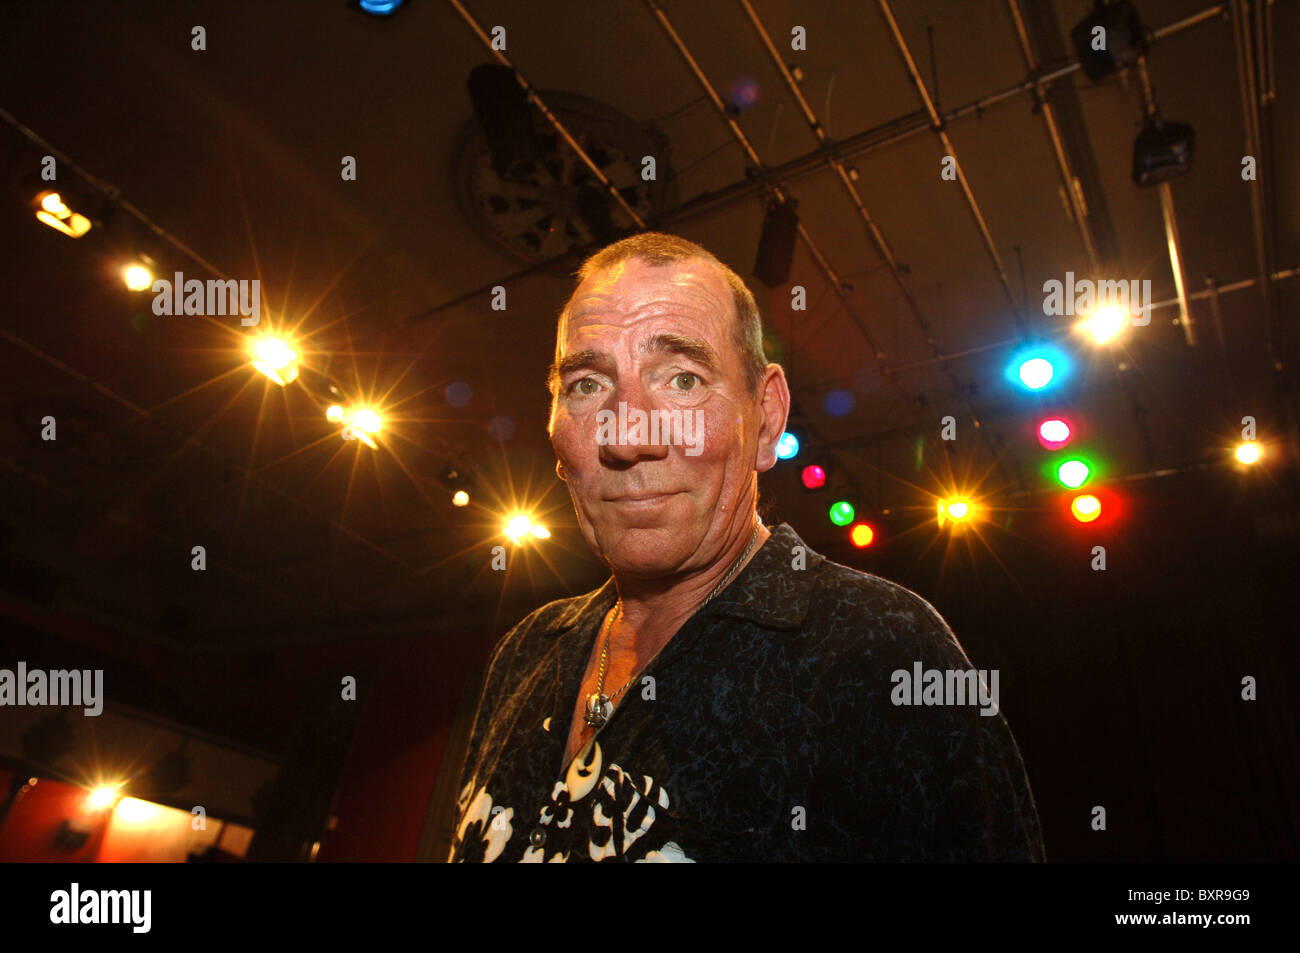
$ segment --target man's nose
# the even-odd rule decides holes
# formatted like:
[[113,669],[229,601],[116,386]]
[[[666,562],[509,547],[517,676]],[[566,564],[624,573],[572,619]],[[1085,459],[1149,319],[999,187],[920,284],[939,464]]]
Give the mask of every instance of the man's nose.
[[607,462],[631,463],[639,460],[662,459],[668,457],[667,428],[658,425],[659,410],[640,382],[615,387],[604,409],[612,415],[607,417],[611,425],[598,434],[600,456]]

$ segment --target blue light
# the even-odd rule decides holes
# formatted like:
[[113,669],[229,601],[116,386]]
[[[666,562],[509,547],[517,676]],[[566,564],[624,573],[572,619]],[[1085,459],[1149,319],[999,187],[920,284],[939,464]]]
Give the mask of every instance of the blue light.
[[797,455],[799,451],[799,442],[796,436],[788,431],[783,433],[777,444],[776,452],[779,459],[784,460],[791,459]]
[[1013,384],[1030,392],[1039,393],[1055,387],[1068,377],[1071,369],[1071,363],[1067,353],[1049,345],[1038,345],[1018,352],[1012,357],[1004,372],[1006,379]]
[[376,15],[389,15],[396,11],[402,4],[405,0],[359,0],[359,6],[362,11]]
[[838,417],[844,417],[852,412],[856,403],[856,399],[850,391],[843,389],[833,389],[826,394],[823,400],[823,408],[829,416]]

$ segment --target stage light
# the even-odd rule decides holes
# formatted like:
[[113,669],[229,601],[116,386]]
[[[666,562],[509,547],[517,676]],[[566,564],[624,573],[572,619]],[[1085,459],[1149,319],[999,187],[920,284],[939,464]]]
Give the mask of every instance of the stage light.
[[941,499],[937,505],[937,518],[939,526],[943,527],[946,522],[959,523],[969,519],[974,515],[974,507],[968,499],[957,497],[959,498]]
[[1094,82],[1117,70],[1133,66],[1148,49],[1146,30],[1134,5],[1127,0],[1104,4],[1100,3],[1070,30],[1077,59],[1084,73]]
[[875,532],[868,524],[863,523],[859,523],[852,528],[850,536],[853,545],[859,548],[865,548],[873,543]]
[[791,459],[797,455],[799,451],[799,442],[797,437],[793,434],[789,432],[784,432],[778,442],[776,450],[778,459],[785,460]]
[[789,279],[796,242],[798,237],[799,219],[795,209],[795,204],[792,200],[772,202],[768,205],[761,230],[756,260],[753,271],[754,275],[768,287],[773,288],[786,284]]
[[1260,459],[1261,453],[1258,445],[1253,441],[1242,442],[1236,449],[1235,454],[1236,459],[1240,462],[1247,465],[1251,465],[1255,463]]
[[824,469],[818,465],[813,464],[804,467],[801,473],[801,479],[805,488],[811,490],[822,488],[826,482],[826,474]]
[[1032,392],[1039,392],[1059,384],[1068,376],[1070,369],[1070,361],[1066,354],[1057,348],[1046,345],[1040,345],[1020,351],[1014,355],[1004,371],[1005,378],[1010,382]]
[[326,409],[326,417],[329,422],[334,423],[341,423],[344,418],[344,411],[342,407],[338,405],[332,405]]
[[1072,431],[1069,425],[1065,420],[1058,418],[1050,418],[1041,422],[1038,429],[1038,437],[1041,444],[1049,450],[1059,449],[1068,444],[1072,436]]
[[1101,515],[1101,501],[1095,496],[1086,494],[1075,497],[1071,503],[1071,512],[1075,519],[1082,523],[1094,522]]
[[89,218],[75,212],[66,205],[58,192],[46,191],[37,195],[35,201],[37,219],[43,223],[72,238],[80,238],[92,228]]
[[1090,468],[1083,460],[1071,459],[1062,463],[1057,470],[1057,478],[1064,486],[1073,489],[1083,486],[1090,477]]
[[353,411],[351,415],[351,423],[355,426],[368,433],[377,433],[382,427],[382,418],[375,410],[368,408],[360,408]]
[[1135,139],[1131,175],[1137,186],[1150,186],[1166,181],[1189,170],[1195,143],[1195,131],[1190,125],[1164,120],[1157,114],[1149,119]]
[[540,525],[534,524],[529,526],[529,531],[534,537],[545,539],[550,538],[550,534],[548,529]]
[[1022,363],[1018,371],[1018,376],[1022,384],[1030,390],[1039,390],[1045,387],[1050,383],[1055,372],[1053,365],[1047,359],[1039,357],[1027,360]]
[[521,544],[529,535],[541,539],[550,538],[549,530],[539,524],[534,524],[528,514],[516,513],[507,519],[504,528],[504,533],[516,544]]
[[149,268],[140,263],[134,263],[123,268],[123,279],[128,289],[132,291],[144,291],[150,289],[153,283],[153,275]]
[[462,507],[469,505],[470,499],[469,494],[463,490],[458,490],[453,494],[452,498],[453,506]]
[[117,797],[117,791],[113,787],[101,786],[91,791],[86,800],[86,806],[89,810],[96,811],[101,810],[111,805]]
[[297,354],[284,339],[265,336],[252,339],[249,344],[249,352],[253,359],[252,363],[253,367],[279,385],[285,386],[297,378],[298,374]]
[[848,526],[853,520],[855,515],[853,506],[849,503],[845,501],[838,501],[831,506],[829,512],[830,521],[838,526]]
[[1119,305],[1109,304],[1099,308],[1081,322],[1082,329],[1098,344],[1105,344],[1113,340],[1132,324],[1132,315]]
[[378,16],[385,16],[390,15],[403,5],[404,0],[358,0],[358,6],[364,12]]

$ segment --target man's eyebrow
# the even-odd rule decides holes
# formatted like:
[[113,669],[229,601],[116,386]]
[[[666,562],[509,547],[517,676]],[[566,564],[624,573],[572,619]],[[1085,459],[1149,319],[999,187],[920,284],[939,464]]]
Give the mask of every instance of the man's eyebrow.
[[721,363],[714,348],[705,341],[676,334],[667,333],[656,335],[646,348],[651,353],[666,351],[680,355],[716,373],[721,372]]
[[583,349],[564,356],[550,366],[548,373],[548,381],[557,384],[562,378],[575,371],[595,367],[605,362],[604,354],[592,349]]

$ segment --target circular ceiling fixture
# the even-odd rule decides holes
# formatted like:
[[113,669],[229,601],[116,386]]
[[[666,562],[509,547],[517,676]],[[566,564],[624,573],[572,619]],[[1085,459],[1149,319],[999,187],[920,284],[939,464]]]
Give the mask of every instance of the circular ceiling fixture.
[[[479,234],[526,262],[536,264],[587,247],[607,243],[636,228],[635,223],[541,113],[532,108],[533,127],[543,153],[535,159],[516,163],[504,177],[496,170],[487,137],[477,118],[471,118],[459,134],[454,153],[454,190],[463,214]],[[646,223],[653,220],[669,202],[673,176],[668,138],[652,124],[638,122],[606,104],[575,94],[541,91],[538,95],[624,199]],[[643,179],[647,156],[654,159],[654,179]],[[572,266],[557,262],[556,274],[571,274]]]

